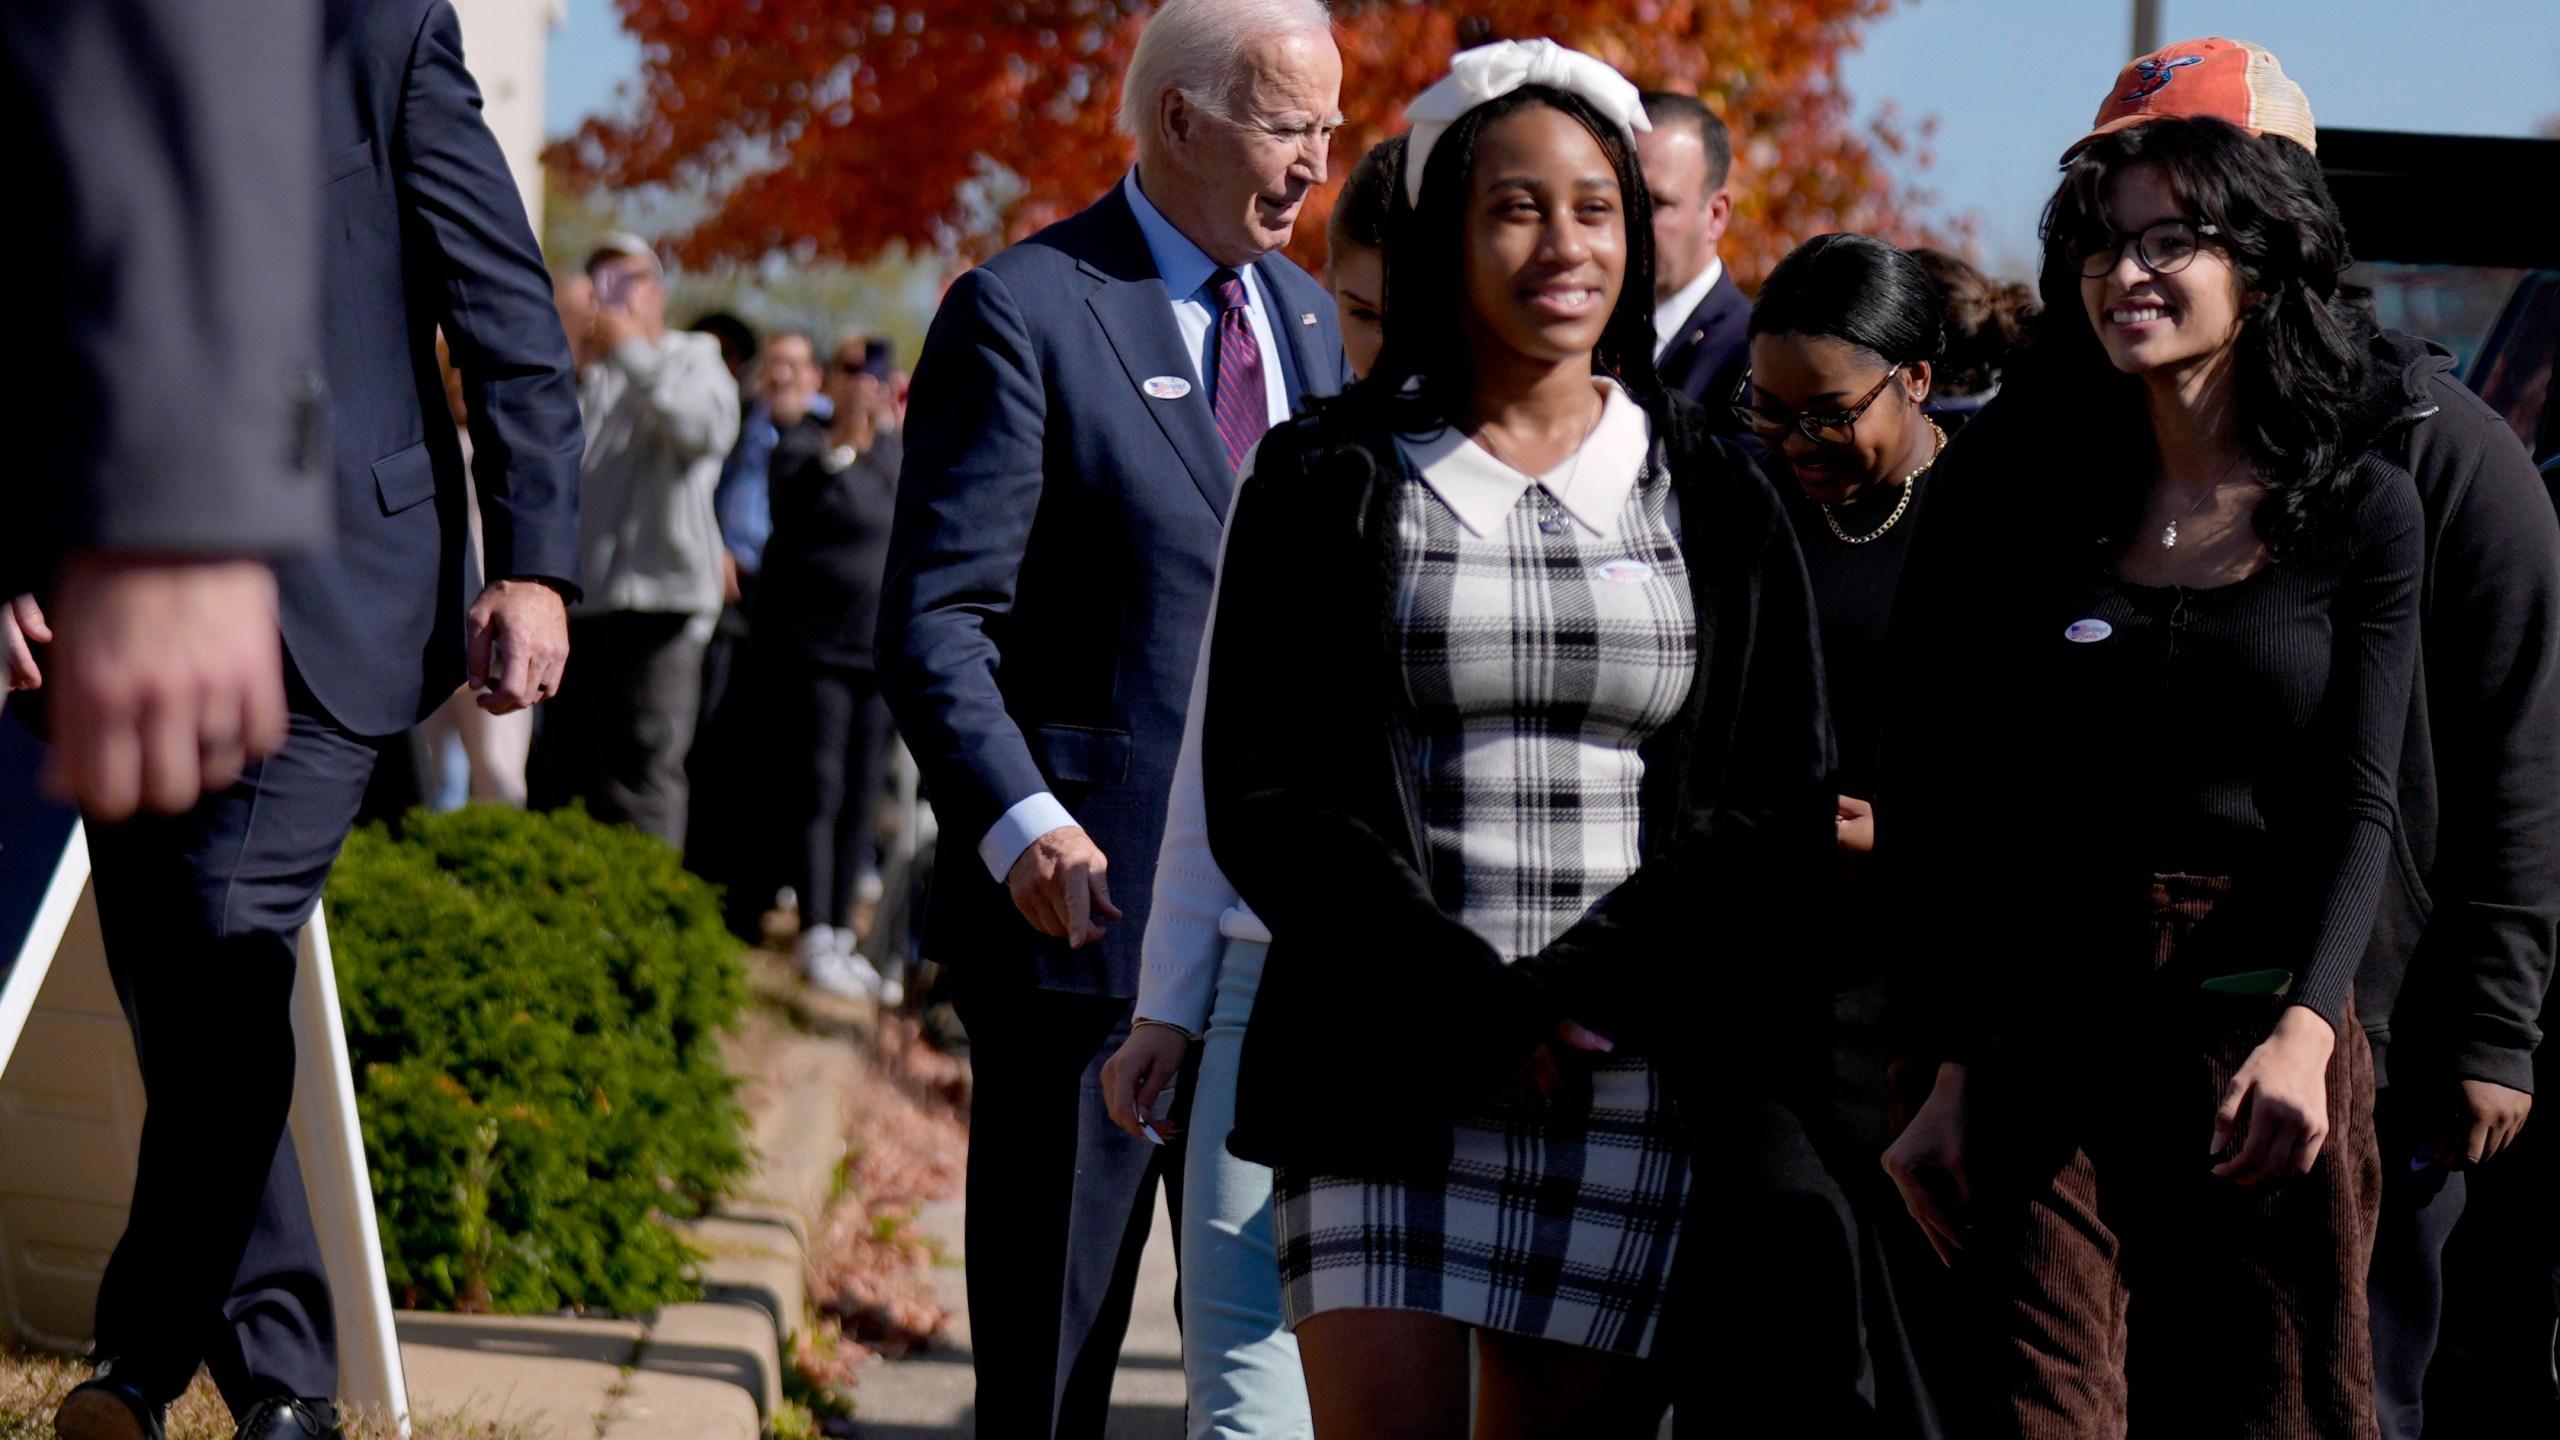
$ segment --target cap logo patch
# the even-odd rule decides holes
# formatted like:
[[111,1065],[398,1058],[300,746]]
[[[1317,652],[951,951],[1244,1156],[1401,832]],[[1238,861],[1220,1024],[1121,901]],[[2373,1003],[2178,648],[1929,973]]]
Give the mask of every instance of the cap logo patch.
[[2140,77],[2120,99],[2120,103],[2130,103],[2147,99],[2168,85],[2178,69],[2203,63],[2205,56],[2189,55],[2166,61],[2150,58],[2143,59],[2135,64]]

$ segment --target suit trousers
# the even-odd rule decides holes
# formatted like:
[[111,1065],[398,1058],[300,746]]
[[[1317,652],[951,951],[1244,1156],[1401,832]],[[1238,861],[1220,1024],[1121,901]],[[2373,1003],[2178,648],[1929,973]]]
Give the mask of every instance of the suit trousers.
[[1986,1067],[1975,1134],[1974,1223],[1960,1268],[1980,1301],[1996,1353],[1988,1359],[1995,1413],[1958,1432],[2046,1440],[2121,1440],[2129,1434],[2199,1440],[2377,1440],[2366,1287],[2381,1187],[2370,1048],[2349,1004],[2327,1072],[2330,1136],[2309,1175],[2251,1188],[2211,1175],[2205,1150],[2219,1096],[2286,1007],[2282,996],[2205,992],[2200,983],[2264,952],[2255,945],[2224,946],[2221,960],[2179,954],[2230,883],[2224,878],[2164,874],[2152,886],[2149,975],[2125,976],[2092,1034],[2072,1037],[2078,1058]]
[[1116,1127],[1102,1098],[1100,1071],[1128,1034],[1133,1000],[1038,989],[1026,982],[985,977],[963,963],[949,968],[954,1005],[969,1038],[973,1085],[965,1247],[976,1378],[975,1433],[993,1440],[1101,1440],[1159,1179],[1179,1225],[1181,1154],[1178,1144],[1159,1148]]
[[92,827],[93,880],[109,966],[135,1042],[147,1100],[132,1209],[99,1291],[95,1350],[155,1401],[174,1400],[203,1362],[235,1411],[271,1393],[333,1398],[337,1382],[334,1311],[287,1121],[296,1067],[290,1008],[300,930],[311,914],[355,816],[381,744],[339,729],[290,675],[293,710],[286,746],[187,814]]
[[572,659],[558,695],[542,709],[532,765],[532,804],[550,810],[580,799],[601,822],[631,825],[680,849],[685,842],[688,796],[685,762],[699,713],[704,642],[692,629],[692,616],[662,612],[615,612],[570,620]]
[[1230,938],[1224,942],[1212,1008],[1190,1101],[1179,1234],[1188,1437],[1192,1440],[1306,1440],[1313,1434],[1310,1404],[1297,1345],[1283,1318],[1274,1221],[1272,1170],[1229,1154],[1224,1143],[1234,1124],[1237,1076],[1247,1025],[1268,945]]

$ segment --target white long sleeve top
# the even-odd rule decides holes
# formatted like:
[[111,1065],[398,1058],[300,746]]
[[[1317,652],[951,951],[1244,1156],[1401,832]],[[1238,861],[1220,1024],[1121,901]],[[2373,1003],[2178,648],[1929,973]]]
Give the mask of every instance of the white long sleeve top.
[[[1215,861],[1209,844],[1202,759],[1202,727],[1217,600],[1214,584],[1208,626],[1204,626],[1172,785],[1144,939],[1136,1017],[1172,1024],[1197,1035],[1205,1030],[1214,1001],[1220,959],[1227,938],[1269,943],[1271,932],[1244,902]],[[1252,474],[1253,458],[1248,454],[1238,485]],[[1222,537],[1219,572],[1223,579],[1224,542]]]

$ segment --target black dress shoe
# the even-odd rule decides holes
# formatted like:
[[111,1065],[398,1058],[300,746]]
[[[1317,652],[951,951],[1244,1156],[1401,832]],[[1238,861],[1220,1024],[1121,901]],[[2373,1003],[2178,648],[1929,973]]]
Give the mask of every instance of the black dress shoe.
[[100,1363],[92,1377],[69,1392],[53,1417],[56,1440],[166,1440],[163,1407],[154,1404],[135,1387],[110,1377],[113,1361]]
[[235,1440],[344,1440],[336,1407],[329,1401],[290,1397],[272,1397],[260,1401],[238,1420]]

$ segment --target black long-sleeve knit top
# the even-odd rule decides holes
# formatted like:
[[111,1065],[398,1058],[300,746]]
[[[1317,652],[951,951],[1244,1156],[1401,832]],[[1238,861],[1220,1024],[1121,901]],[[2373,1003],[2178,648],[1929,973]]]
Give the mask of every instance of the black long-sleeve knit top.
[[[2418,499],[2406,472],[2370,454],[2351,461],[2328,519],[2244,581],[2208,589],[2139,586],[2117,578],[2100,506],[2056,498],[2050,451],[1969,440],[1938,466],[1931,524],[1918,535],[1895,617],[1897,693],[1879,805],[1909,897],[1959,904],[1970,934],[1915,920],[1917,1011],[1940,1055],[1965,1059],[2010,1030],[2104,998],[2090,969],[2140,936],[2142,901],[2155,874],[2231,876],[2232,888],[2197,936],[2216,972],[2290,971],[2290,999],[2339,1024],[2393,864],[2396,775],[2417,656],[2422,527]],[[2023,487],[2011,469],[2032,458],[2047,484]]]

